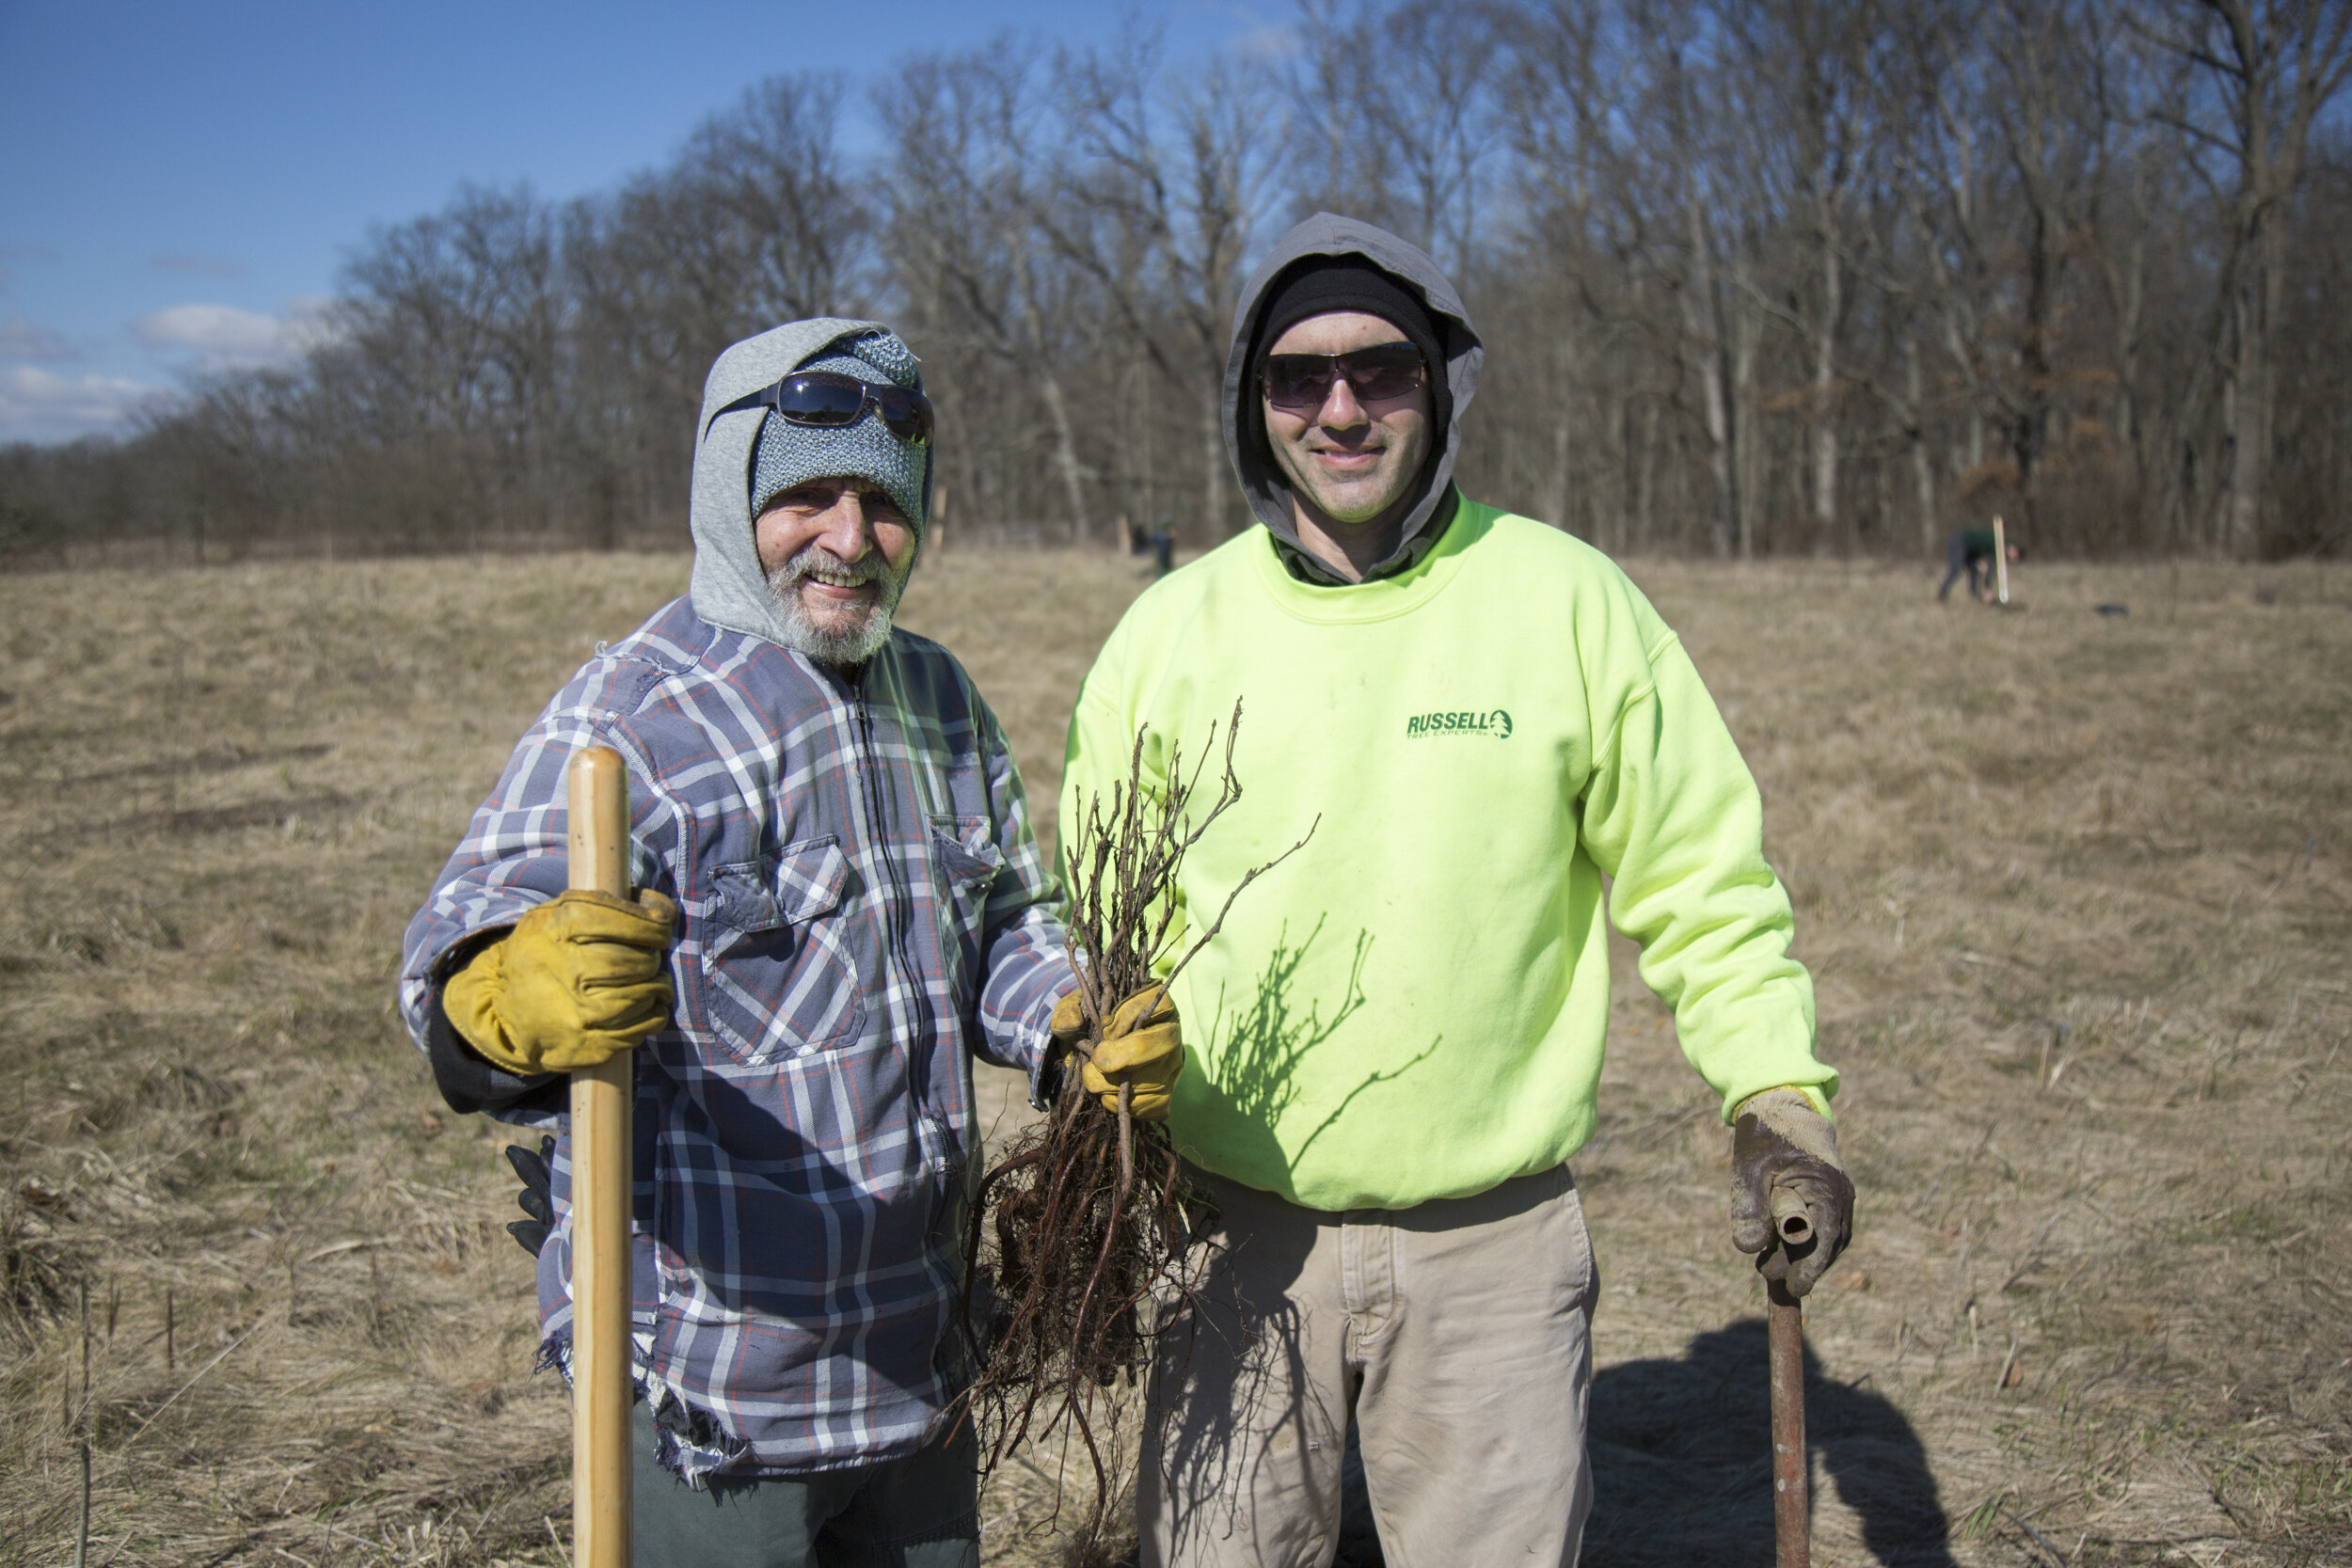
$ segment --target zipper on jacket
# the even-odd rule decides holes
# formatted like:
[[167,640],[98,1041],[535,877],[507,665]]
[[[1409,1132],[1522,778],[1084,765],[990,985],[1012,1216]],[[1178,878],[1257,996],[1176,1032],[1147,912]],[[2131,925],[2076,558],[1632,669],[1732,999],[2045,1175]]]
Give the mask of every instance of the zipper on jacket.
[[[955,1140],[934,1105],[930,1030],[917,1031],[912,1019],[897,1042],[907,1077],[910,1116],[923,1171],[936,1182],[927,1223],[924,1265],[945,1293],[961,1290],[962,1266],[959,1232],[946,1222],[954,1213],[957,1196],[949,1155]],[[908,955],[913,897],[901,888],[897,857],[890,850],[880,756],[875,737],[867,684],[876,674],[871,660],[854,684],[862,776],[874,781],[865,792],[869,827],[880,835],[887,893],[885,907],[886,951],[894,955],[910,990],[910,1006],[921,1011],[928,991]],[[899,918],[900,899],[906,899],[908,919]]]
[[[871,662],[856,681],[856,714],[861,751],[860,778],[865,784],[866,809],[883,867],[886,895],[884,903],[885,948],[895,961],[911,1007],[918,1007],[924,990],[907,947],[909,921],[901,915],[902,903],[912,902],[901,883],[897,859],[889,844],[890,819],[866,683],[874,675]],[[926,1165],[945,1169],[946,1149],[945,1140],[933,1122],[929,1062],[917,1060],[917,1020],[909,1018],[893,1030],[908,1081],[912,1114],[917,1127]]]

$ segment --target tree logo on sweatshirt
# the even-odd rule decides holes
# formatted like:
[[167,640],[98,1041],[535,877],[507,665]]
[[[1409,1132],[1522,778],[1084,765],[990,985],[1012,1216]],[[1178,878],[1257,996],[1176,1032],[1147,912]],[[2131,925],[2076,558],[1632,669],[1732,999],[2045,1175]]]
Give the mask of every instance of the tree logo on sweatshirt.
[[1498,708],[1486,711],[1440,711],[1409,716],[1406,722],[1406,736],[1409,738],[1447,736],[1506,739],[1513,734],[1514,722],[1507,710]]

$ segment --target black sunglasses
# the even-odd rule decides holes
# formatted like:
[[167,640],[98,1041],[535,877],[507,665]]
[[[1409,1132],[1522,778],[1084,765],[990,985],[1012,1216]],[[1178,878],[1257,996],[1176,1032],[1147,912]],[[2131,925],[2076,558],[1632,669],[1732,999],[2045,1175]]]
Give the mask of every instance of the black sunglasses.
[[1420,351],[1409,341],[1380,344],[1341,355],[1278,354],[1266,356],[1260,374],[1265,400],[1276,407],[1295,412],[1319,409],[1327,398],[1335,380],[1345,379],[1359,401],[1388,401],[1406,396],[1425,382],[1427,370]]
[[921,392],[891,385],[875,386],[840,372],[806,370],[794,372],[774,384],[739,399],[715,411],[705,428],[725,414],[766,406],[792,424],[815,428],[845,428],[856,423],[869,409],[878,414],[886,429],[900,440],[917,446],[929,443],[933,426],[932,407]]

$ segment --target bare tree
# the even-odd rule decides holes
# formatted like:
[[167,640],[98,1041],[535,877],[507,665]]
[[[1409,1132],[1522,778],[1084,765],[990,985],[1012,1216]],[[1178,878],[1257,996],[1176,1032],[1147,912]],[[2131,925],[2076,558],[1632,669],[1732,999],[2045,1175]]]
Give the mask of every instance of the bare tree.
[[[1072,539],[1089,536],[1088,466],[1081,459],[1067,382],[1085,323],[1067,256],[1054,246],[1040,211],[1055,198],[1056,166],[1041,135],[1040,96],[1031,83],[1042,66],[1037,48],[1004,38],[983,51],[910,59],[890,86],[889,256],[897,291],[925,325],[994,361],[983,386],[969,388],[995,405],[1025,406],[1032,388],[1041,404]],[[999,422],[989,434],[1000,448],[1026,445]],[[965,420],[979,422],[978,398],[958,397]]]
[[1321,166],[1298,182],[1303,209],[1337,208],[1386,224],[1427,249],[1456,275],[1466,275],[1483,260],[1480,221],[1496,177],[1495,155],[1504,145],[1505,127],[1492,90],[1510,15],[1483,0],[1448,0],[1406,7],[1312,0],[1304,8],[1300,49],[1289,71],[1293,109],[1286,122],[1291,140],[1322,147]]
[[1808,424],[1810,512],[1817,543],[1829,544],[1841,532],[1841,404],[1848,382],[1840,362],[1841,339],[1853,303],[1853,261],[1867,224],[1858,208],[1874,191],[1883,142],[1870,114],[1869,76],[1882,63],[1887,16],[1877,0],[1723,0],[1714,13],[1740,69],[1730,76],[1738,101],[1759,130],[1753,169],[1768,201],[1797,219],[1803,247],[1774,291],[1748,285],[1757,306],[1803,338],[1810,384],[1801,403]]
[[552,428],[561,313],[552,216],[526,189],[501,193],[468,186],[440,213],[384,230],[345,267],[345,312],[350,351],[365,364],[365,373],[347,382],[355,391],[364,386],[371,416],[442,450],[472,494],[489,500],[488,514],[471,513],[467,543],[479,545],[483,520],[495,529],[521,521],[516,509],[544,495]]
[[2268,481],[2277,426],[2277,350],[2285,307],[2289,210],[2313,121],[2342,88],[2352,65],[2352,7],[2331,0],[2161,0],[2149,6],[2142,29],[2162,47],[2197,68],[2207,89],[2178,112],[2173,123],[2195,146],[2217,157],[2230,179],[2228,249],[2219,274],[2218,349],[2229,376],[2229,480],[2222,535],[2230,547],[2242,553],[2255,548],[2265,533]]
[[1100,287],[1131,341],[1195,410],[1203,535],[1213,541],[1228,532],[1227,460],[1221,432],[1222,381],[1233,309],[1249,251],[1275,198],[1268,84],[1262,67],[1221,57],[1171,82],[1162,74],[1160,40],[1141,36],[1104,50],[1057,55],[1055,70],[1064,119],[1064,184],[1046,224],[1057,249]]
[[1147,28],[1089,51],[1014,39],[898,62],[875,154],[854,156],[834,138],[855,87],[837,76],[778,76],[702,124],[667,161],[611,190],[555,208],[523,191],[460,189],[441,210],[373,231],[348,268],[330,330],[294,365],[195,382],[120,443],[9,452],[0,464],[0,552],[38,561],[109,537],[210,558],[240,548],[435,548],[676,540],[704,369],[724,344],[792,315],[883,313],[917,349],[941,419],[942,480],[961,519],[1025,537],[1099,538],[1114,517],[1173,521],[1203,542],[1242,525],[1220,428],[1222,376],[1239,285],[1280,216],[1327,208],[1378,221],[1428,245],[1454,274],[1487,337],[1486,385],[1457,467],[1466,488],[1620,550],[1931,552],[1947,527],[2001,511],[2055,551],[2344,549],[2341,496],[2352,478],[2351,330],[2336,299],[2352,230],[2352,153],[2331,110],[2352,68],[2352,8],[2328,0],[1305,0],[1281,64],[1229,53],[1174,61]]

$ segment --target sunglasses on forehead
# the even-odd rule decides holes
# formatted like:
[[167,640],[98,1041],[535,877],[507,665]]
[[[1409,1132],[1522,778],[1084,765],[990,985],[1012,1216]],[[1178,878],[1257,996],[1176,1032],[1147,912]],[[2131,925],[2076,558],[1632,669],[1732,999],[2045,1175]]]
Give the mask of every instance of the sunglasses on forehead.
[[1335,381],[1344,379],[1359,402],[1391,400],[1406,396],[1425,382],[1427,371],[1420,351],[1411,343],[1400,341],[1339,355],[1276,354],[1265,356],[1260,374],[1265,400],[1276,407],[1295,412],[1319,409],[1327,398]]
[[878,415],[890,434],[911,445],[925,445],[932,436],[932,407],[921,392],[890,385],[876,386],[840,372],[807,370],[794,372],[772,385],[738,399],[712,413],[710,423],[729,413],[765,407],[790,423],[808,428],[835,429],[852,426],[870,410]]

